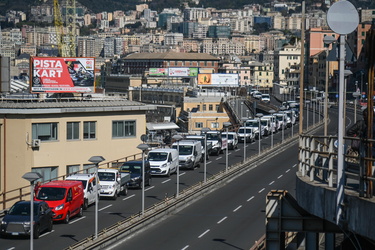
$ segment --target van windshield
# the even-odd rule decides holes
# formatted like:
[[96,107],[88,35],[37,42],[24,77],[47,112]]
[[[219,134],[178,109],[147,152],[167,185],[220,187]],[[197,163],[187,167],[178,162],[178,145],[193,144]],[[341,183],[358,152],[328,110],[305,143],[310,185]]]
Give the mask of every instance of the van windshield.
[[207,133],[207,140],[219,140],[220,138],[219,134],[209,133]]
[[250,127],[259,127],[259,125],[258,121],[246,121],[245,124],[245,126]]
[[142,166],[138,165],[123,165],[123,167],[122,165],[120,169],[122,173],[123,172],[128,172],[132,174],[141,174],[141,172]]
[[227,134],[229,135],[225,134],[222,134],[223,139],[224,138],[227,138],[228,136],[228,139],[234,139],[234,135],[232,134]]
[[66,190],[65,188],[47,187],[42,187],[39,191],[37,195],[37,199],[42,200],[52,201],[63,200],[65,197]]
[[105,172],[99,172],[98,175],[99,180],[102,181],[115,181],[116,179],[115,173]]
[[[179,145],[179,155],[192,155],[193,150],[193,146],[189,145]],[[173,145],[173,148],[176,149],[177,149],[177,145]]]
[[268,125],[268,121],[266,120],[261,120],[261,125],[266,126]]
[[168,153],[166,152],[150,152],[148,155],[148,160],[151,161],[166,161],[168,156]]

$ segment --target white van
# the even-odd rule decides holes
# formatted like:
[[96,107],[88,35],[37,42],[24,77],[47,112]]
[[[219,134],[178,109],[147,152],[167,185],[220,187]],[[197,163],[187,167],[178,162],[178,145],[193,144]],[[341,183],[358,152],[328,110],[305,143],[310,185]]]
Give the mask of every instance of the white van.
[[95,203],[96,199],[97,191],[95,174],[88,174],[79,173],[68,176],[66,179],[67,180],[77,181],[81,181],[83,185],[84,191],[84,202],[83,209],[87,209],[89,205]]
[[147,159],[149,161],[151,168],[151,174],[154,175],[164,175],[169,176],[177,171],[178,163],[179,165],[179,160],[178,151],[175,149],[162,148],[160,149],[156,149],[149,151]]
[[200,166],[200,164],[202,157],[202,146],[200,141],[196,140],[181,140],[180,142],[176,142],[172,144],[172,148],[178,150],[179,156],[179,166],[180,168],[193,169]]

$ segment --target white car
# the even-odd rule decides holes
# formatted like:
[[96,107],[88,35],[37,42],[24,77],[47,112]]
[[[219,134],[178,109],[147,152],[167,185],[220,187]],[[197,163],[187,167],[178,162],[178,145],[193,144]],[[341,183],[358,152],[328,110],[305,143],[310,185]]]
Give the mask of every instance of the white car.
[[262,97],[262,93],[258,91],[256,91],[253,93],[253,97],[257,99],[261,99]]
[[262,94],[261,97],[261,101],[268,103],[270,102],[270,95],[268,94]]

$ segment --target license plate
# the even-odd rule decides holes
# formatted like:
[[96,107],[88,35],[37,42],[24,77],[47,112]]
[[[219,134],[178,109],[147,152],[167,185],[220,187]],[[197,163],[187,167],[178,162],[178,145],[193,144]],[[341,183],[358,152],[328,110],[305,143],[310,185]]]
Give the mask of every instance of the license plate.
[[19,235],[19,233],[17,232],[13,232],[12,235]]

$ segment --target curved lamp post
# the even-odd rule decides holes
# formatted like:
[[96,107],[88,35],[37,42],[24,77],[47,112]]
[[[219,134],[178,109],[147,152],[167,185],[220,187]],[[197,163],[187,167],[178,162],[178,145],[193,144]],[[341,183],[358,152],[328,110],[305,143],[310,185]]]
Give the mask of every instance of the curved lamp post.
[[144,182],[145,178],[145,161],[144,157],[145,151],[149,149],[149,145],[145,144],[140,144],[136,147],[142,151],[142,215],[144,215],[145,203],[145,186]]
[[30,202],[30,250],[33,250],[33,243],[34,225],[34,189],[35,181],[43,177],[42,175],[36,172],[28,172],[23,175],[22,178],[30,182],[31,186],[30,195],[31,193]]
[[[179,141],[183,139],[184,138],[180,135],[175,135],[171,138],[174,139],[176,142],[177,140],[177,144],[178,156],[179,154]],[[179,164],[178,162],[177,171],[177,183],[176,198],[179,196]]]
[[97,239],[98,235],[98,205],[99,201],[98,196],[99,196],[99,192],[98,185],[99,187],[98,174],[98,167],[99,163],[105,160],[102,156],[92,156],[88,161],[94,164],[95,164],[95,170],[96,188],[95,207],[95,235],[94,239]]

